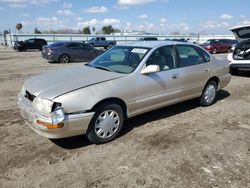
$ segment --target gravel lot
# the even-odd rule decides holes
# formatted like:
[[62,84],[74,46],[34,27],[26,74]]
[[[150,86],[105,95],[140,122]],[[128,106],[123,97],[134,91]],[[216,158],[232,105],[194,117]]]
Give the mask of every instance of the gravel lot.
[[[102,145],[91,145],[84,136],[51,141],[38,135],[29,128],[20,117],[16,102],[16,97],[22,86],[24,80],[33,75],[61,67],[81,65],[78,62],[65,65],[55,64],[49,64],[41,58],[40,52],[18,52],[0,47],[0,162],[0,187],[114,187],[232,187],[237,188],[250,187],[250,73],[242,73],[233,77],[229,85],[218,93],[218,102],[212,106],[206,108],[198,106],[195,100],[190,101],[158,110],[137,117],[127,121],[122,136],[110,143]],[[225,58],[225,54],[219,54],[218,58]]]

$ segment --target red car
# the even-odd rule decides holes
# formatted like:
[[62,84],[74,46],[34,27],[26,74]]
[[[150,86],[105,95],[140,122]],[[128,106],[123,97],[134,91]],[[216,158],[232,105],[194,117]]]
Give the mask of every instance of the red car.
[[236,40],[224,39],[211,39],[209,40],[205,43],[201,45],[201,46],[209,52],[215,54],[220,52],[222,53],[227,52],[231,49],[233,45],[237,43],[237,41]]

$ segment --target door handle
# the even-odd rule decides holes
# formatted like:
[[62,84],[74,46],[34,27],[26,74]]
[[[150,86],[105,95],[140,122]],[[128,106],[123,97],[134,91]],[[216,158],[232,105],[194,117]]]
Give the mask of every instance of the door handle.
[[207,72],[209,71],[209,70],[208,68],[203,71]]
[[178,79],[179,78],[179,74],[177,73],[172,75],[172,79]]

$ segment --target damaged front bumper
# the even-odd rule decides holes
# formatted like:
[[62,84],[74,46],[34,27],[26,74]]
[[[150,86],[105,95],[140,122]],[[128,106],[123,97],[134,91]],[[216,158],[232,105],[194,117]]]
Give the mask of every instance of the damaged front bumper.
[[53,139],[60,138],[64,138],[78,135],[85,134],[88,128],[90,122],[94,114],[94,112],[83,113],[77,114],[65,114],[65,118],[60,127],[50,129],[40,123],[43,122],[47,124],[53,124],[52,121],[51,116],[47,115],[44,115],[36,111],[33,106],[31,101],[22,95],[20,92],[17,99],[17,103],[20,109],[21,115],[31,128],[40,135],[49,138]]

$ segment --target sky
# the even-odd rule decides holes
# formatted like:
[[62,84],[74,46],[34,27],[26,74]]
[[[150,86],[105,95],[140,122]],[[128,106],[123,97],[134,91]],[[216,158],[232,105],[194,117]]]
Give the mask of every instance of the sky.
[[95,27],[98,32],[103,26],[110,25],[123,31],[143,31],[162,34],[170,34],[177,31],[181,34],[199,33],[206,34],[231,34],[228,28],[238,25],[250,25],[250,13],[249,9],[250,5],[250,0],[160,0],[0,0],[0,32],[10,28],[12,32],[16,32],[15,27],[17,23],[23,23],[22,33],[33,33],[36,26],[40,31],[49,30],[67,29],[82,30],[83,27],[90,26],[90,28]]

